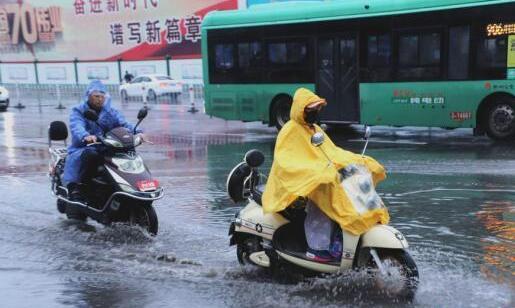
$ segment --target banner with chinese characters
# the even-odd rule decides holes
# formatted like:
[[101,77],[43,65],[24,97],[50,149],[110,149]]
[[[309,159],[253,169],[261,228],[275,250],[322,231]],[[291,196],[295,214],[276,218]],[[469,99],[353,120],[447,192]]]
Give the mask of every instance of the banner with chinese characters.
[[238,0],[198,0],[194,1],[182,0],[0,0],[0,61],[5,62],[32,61],[71,61],[75,59],[82,61],[143,60],[162,59],[168,55],[173,59],[191,59],[200,57],[201,22],[208,11],[237,9]]

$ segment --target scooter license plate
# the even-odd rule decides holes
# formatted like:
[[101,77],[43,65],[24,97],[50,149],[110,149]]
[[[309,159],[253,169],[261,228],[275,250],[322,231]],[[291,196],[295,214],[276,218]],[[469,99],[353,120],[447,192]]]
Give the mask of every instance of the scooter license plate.
[[159,185],[159,182],[156,180],[145,180],[141,181],[138,181],[137,184],[137,188],[141,191],[152,191],[157,189]]

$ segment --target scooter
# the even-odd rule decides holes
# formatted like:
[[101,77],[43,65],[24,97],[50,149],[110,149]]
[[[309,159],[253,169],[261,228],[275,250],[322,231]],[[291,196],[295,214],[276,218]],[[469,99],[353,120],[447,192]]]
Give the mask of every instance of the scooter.
[[[261,204],[261,198],[264,191],[264,177],[257,169],[264,163],[264,155],[256,149],[245,153],[244,161],[233,168],[228,177],[226,185],[229,196],[236,203],[247,200],[246,206],[237,213],[229,228],[230,245],[236,245],[237,258],[241,265],[249,264],[283,273],[310,275],[338,273],[348,270],[363,270],[372,277],[376,285],[395,298],[412,300],[418,285],[418,269],[407,250],[409,244],[403,234],[392,226],[378,224],[363,234],[357,236],[342,230],[343,244],[341,261],[324,263],[314,261],[306,257],[307,245],[304,228],[307,200],[301,197],[285,210],[278,213],[264,213]],[[383,202],[377,194],[368,170],[351,165],[340,171],[341,177],[341,184],[348,193],[353,191],[351,198],[373,201],[360,205],[366,207],[384,206]],[[318,148],[324,141],[324,133],[318,132],[311,137],[311,144]],[[362,154],[364,155],[371,132],[367,126],[365,136],[366,142]],[[367,184],[366,195],[362,188]]]
[[[104,132],[102,136],[97,136],[97,142],[86,145],[88,146],[102,147],[104,162],[98,169],[90,184],[84,186],[82,193],[86,202],[70,201],[68,190],[62,180],[67,153],[66,142],[68,131],[66,124],[60,121],[55,121],[50,124],[48,132],[49,141],[48,141],[51,158],[49,165],[49,173],[52,193],[57,197],[57,208],[59,212],[65,214],[70,218],[85,220],[89,217],[103,224],[108,225],[114,222],[121,222],[139,226],[145,229],[153,236],[158,233],[158,219],[152,203],[164,197],[164,192],[158,181],[152,177],[141,156],[136,153],[135,148],[139,146],[144,142],[140,136],[135,135],[136,129],[147,114],[147,108],[142,108],[138,113],[138,120],[137,124],[132,132],[123,127],[118,127],[106,132],[98,122],[98,115],[93,109],[85,110],[84,115],[89,121],[96,123]],[[64,148],[52,146],[52,141],[64,141]]]

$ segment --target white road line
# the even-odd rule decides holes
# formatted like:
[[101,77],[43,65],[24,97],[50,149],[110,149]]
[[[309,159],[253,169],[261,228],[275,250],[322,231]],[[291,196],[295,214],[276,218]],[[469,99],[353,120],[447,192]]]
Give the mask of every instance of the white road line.
[[[376,143],[395,144],[399,144],[418,145],[427,145],[427,142],[423,142],[405,141],[397,141],[379,140],[370,140],[369,143]],[[365,142],[364,140],[360,139],[351,139],[347,141],[354,142]]]
[[408,192],[394,195],[397,196],[403,196],[415,194],[431,192],[442,191],[463,191],[484,192],[506,192],[515,193],[515,190],[511,189],[453,189],[439,188],[436,188],[428,190],[423,190]]

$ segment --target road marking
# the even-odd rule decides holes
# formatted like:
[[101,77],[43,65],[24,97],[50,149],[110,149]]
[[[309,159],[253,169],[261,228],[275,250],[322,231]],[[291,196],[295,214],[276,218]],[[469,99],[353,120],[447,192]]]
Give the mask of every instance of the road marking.
[[463,191],[484,192],[504,192],[515,193],[515,190],[511,189],[455,189],[437,188],[433,188],[435,189],[426,190],[422,190],[403,193],[397,194],[394,196],[403,196],[421,193],[433,192],[440,191]]
[[[370,140],[369,143],[376,143],[395,144],[399,144],[418,145],[427,145],[427,142],[423,142],[405,141],[396,141],[378,140]],[[352,139],[347,141],[351,142],[365,142],[365,140],[359,139]]]

